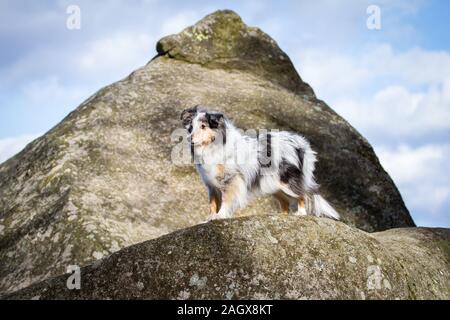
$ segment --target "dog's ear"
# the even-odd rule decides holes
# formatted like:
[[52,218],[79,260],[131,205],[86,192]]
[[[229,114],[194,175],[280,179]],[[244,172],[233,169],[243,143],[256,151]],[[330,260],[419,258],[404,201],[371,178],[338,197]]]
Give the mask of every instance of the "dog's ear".
[[193,119],[197,113],[198,109],[198,105],[194,107],[183,110],[180,116],[180,120],[181,120],[184,127],[188,128],[191,124]]
[[206,118],[208,122],[209,127],[212,129],[220,128],[224,127],[225,122],[225,118],[223,114],[221,113],[207,113],[206,116]]

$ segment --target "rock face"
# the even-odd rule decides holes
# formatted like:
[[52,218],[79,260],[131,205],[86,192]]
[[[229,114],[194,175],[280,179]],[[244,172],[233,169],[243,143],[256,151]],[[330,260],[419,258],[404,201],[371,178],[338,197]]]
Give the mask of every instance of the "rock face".
[[371,234],[328,219],[312,217],[267,216],[246,217],[200,225],[126,248],[81,270],[81,290],[68,290],[66,285],[69,274],[31,286],[6,298],[12,299],[236,299],[450,299],[450,230],[417,228],[397,229]]
[[299,94],[314,96],[313,90],[299,76],[289,58],[278,46],[275,41],[259,29],[245,25],[239,16],[230,11],[222,11],[211,15],[202,20],[195,25],[187,28],[179,34],[166,37],[160,40],[157,45],[157,50],[159,54],[178,60],[201,65],[208,68],[215,69],[243,71],[264,79]]
[[[207,195],[192,164],[180,165],[171,161],[171,155],[181,148],[174,131],[180,128],[179,115],[184,108],[199,104],[209,105],[228,114],[242,128],[293,130],[305,135],[319,154],[317,177],[323,194],[340,212],[345,223],[367,231],[378,231],[396,227],[410,227],[414,224],[393,182],[383,169],[368,142],[346,122],[315,96],[311,88],[300,78],[286,54],[280,50],[273,40],[257,28],[248,28],[234,12],[219,10],[179,34],[164,38],[157,45],[158,54],[152,61],[123,80],[101,89],[45,135],[30,143],[23,151],[0,166],[0,292],[10,292],[55,275],[64,273],[68,265],[84,265],[127,246],[200,223],[207,215]],[[279,208],[274,200],[268,198],[257,201],[238,215],[275,213]]]

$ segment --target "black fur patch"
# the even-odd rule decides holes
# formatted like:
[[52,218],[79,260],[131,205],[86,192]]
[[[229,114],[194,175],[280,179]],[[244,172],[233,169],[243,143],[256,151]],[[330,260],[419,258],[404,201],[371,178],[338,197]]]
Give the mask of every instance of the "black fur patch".
[[212,129],[216,129],[220,126],[224,124],[224,115],[220,113],[206,113],[205,116],[209,126]]
[[[192,122],[198,111],[199,105],[197,105],[191,108],[184,109],[180,115],[180,121],[181,119],[183,125],[187,130],[189,134],[191,133],[193,129]],[[190,147],[192,161],[195,161],[194,156],[194,146],[191,142]]]
[[304,154],[304,150],[300,148],[297,148],[296,151],[298,156],[299,162],[299,168],[303,168]]
[[303,182],[303,174],[302,170],[303,164],[303,150],[297,148],[297,152],[299,160],[299,167],[297,167],[283,159],[282,160],[279,167],[280,181],[285,184],[287,184],[294,193],[299,195],[304,193]]
[[180,120],[182,120],[182,123],[183,125],[188,131],[190,134],[192,131],[192,122],[194,118],[198,111],[198,107],[200,107],[198,105],[191,108],[190,108],[183,110],[180,116]]
[[222,135],[224,145],[226,142],[226,133],[225,118],[223,114],[221,113],[206,113],[205,115],[208,125],[211,129],[216,130]]
[[260,189],[261,172],[259,169],[258,172],[253,178],[250,182],[248,186],[250,190],[259,189]]

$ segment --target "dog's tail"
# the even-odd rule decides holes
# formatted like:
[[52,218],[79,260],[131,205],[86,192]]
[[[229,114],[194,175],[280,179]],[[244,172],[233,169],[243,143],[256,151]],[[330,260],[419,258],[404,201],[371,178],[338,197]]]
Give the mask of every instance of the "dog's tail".
[[311,215],[328,217],[336,220],[340,220],[340,214],[319,194],[314,194],[312,195],[307,195],[305,198],[305,207],[307,214]]

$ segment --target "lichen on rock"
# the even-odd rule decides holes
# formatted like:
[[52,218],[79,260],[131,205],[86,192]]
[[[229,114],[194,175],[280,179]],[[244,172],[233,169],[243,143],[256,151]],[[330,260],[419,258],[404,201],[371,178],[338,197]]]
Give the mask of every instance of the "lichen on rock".
[[225,70],[239,70],[249,72],[280,85],[297,93],[302,93],[313,96],[314,94],[310,86],[301,80],[290,59],[278,46],[274,40],[258,28],[254,27],[248,27],[237,14],[229,10],[222,10],[209,15],[193,26],[187,28],[177,35],[172,35],[162,38],[157,44],[157,50],[160,55],[167,55],[172,58],[192,63],[197,63],[210,68],[217,68]]

